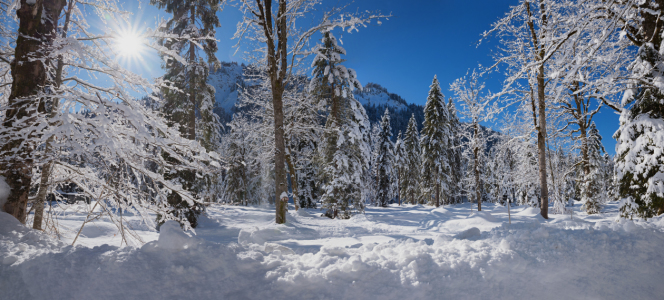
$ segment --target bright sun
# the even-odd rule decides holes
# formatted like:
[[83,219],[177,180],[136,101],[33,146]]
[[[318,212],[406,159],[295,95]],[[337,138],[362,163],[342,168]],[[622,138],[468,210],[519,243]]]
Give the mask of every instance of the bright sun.
[[124,31],[119,33],[117,38],[115,40],[115,45],[119,55],[123,56],[127,58],[136,58],[140,56],[143,49],[144,40],[137,32],[133,31]]

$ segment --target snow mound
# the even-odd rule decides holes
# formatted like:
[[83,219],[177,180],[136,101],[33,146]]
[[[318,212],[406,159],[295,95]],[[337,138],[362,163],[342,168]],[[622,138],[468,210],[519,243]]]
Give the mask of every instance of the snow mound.
[[7,184],[5,180],[6,180],[4,176],[0,176],[0,212],[4,212],[4,205],[8,198],[10,193],[10,188],[8,184]]
[[104,236],[111,236],[117,232],[118,228],[112,224],[104,222],[96,222],[94,223],[86,224],[81,231],[81,235],[90,238],[96,238]]
[[539,208],[535,207],[529,207],[525,208],[521,211],[515,214],[520,215],[532,215],[541,214],[541,210]]
[[365,214],[354,214],[350,219],[350,221],[355,222],[367,222],[368,220]]
[[[27,227],[22,224],[14,217],[4,212],[0,212],[0,265],[8,265],[19,264],[27,260],[36,255],[47,253],[65,246],[64,244],[53,240],[42,232]],[[3,284],[1,283],[3,280],[2,269],[0,269],[0,291],[2,291]],[[4,298],[0,295],[0,299],[12,299],[10,298]]]
[[275,229],[261,229],[255,228],[246,230],[244,229],[240,231],[238,238],[238,243],[241,244],[255,243],[256,244],[263,244],[271,237],[276,237],[282,233]]
[[507,213],[508,211],[508,207],[506,206],[500,205],[496,205],[493,209],[492,211],[496,213]]
[[479,236],[481,235],[481,231],[477,228],[476,227],[472,227],[472,228],[466,230],[453,237],[456,239],[468,239]]
[[442,216],[450,213],[449,212],[449,211],[443,207],[439,207],[432,210],[431,209],[431,214],[438,215],[438,216]]
[[500,222],[495,217],[488,212],[486,211],[473,211],[473,213],[467,218],[472,218],[477,217],[481,218],[489,222]]
[[177,222],[170,220],[162,224],[160,228],[160,234],[156,245],[160,248],[175,250],[182,250],[195,247],[197,243],[197,240],[185,233]]

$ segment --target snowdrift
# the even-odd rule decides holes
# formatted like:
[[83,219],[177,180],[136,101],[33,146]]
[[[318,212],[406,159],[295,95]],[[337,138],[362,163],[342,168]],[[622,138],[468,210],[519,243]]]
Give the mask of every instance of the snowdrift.
[[[356,248],[325,246],[315,253],[296,254],[291,248],[275,243],[263,242],[265,230],[258,230],[255,238],[238,237],[241,243],[218,244],[185,233],[174,223],[163,224],[158,240],[147,243],[142,248],[105,246],[91,248],[66,246],[20,224],[6,213],[0,213],[0,299],[401,299],[555,299],[576,298],[625,299],[659,299],[664,292],[661,250],[664,246],[664,235],[661,231],[627,221],[594,227],[587,223],[563,222],[546,226],[536,221],[509,225],[503,223],[490,231],[482,231],[474,227],[454,237],[441,235],[432,243],[410,239],[401,239],[383,243],[366,243]],[[292,227],[297,227],[297,214],[289,214]],[[470,217],[492,219],[490,214],[480,213]]]

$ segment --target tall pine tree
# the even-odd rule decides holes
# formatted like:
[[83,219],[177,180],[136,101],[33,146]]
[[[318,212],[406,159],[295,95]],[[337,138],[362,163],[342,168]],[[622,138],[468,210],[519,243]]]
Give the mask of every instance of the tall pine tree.
[[395,160],[394,153],[394,146],[391,140],[392,135],[390,122],[389,111],[387,108],[380,122],[380,132],[377,139],[375,164],[375,175],[377,182],[377,189],[376,198],[381,206],[386,207],[393,196],[393,188],[392,184],[394,171],[393,165]]
[[327,209],[327,216],[334,218],[349,218],[353,210],[363,211],[363,184],[362,177],[367,167],[370,154],[367,145],[368,119],[363,107],[353,96],[353,90],[361,87],[354,70],[349,69],[342,65],[341,55],[346,53],[344,49],[338,45],[336,39],[330,31],[324,31],[322,43],[316,51],[316,56],[312,64],[314,68],[308,91],[320,101],[324,101],[329,111],[325,127],[324,139],[321,146],[323,161],[322,175],[324,183],[321,198],[323,209]]
[[448,106],[449,116],[450,140],[450,144],[448,156],[450,161],[450,202],[455,203],[459,203],[461,200],[461,195],[457,191],[462,190],[460,185],[463,177],[462,166],[461,134],[459,130],[461,127],[454,102],[449,97]]
[[579,171],[580,176],[581,202],[583,203],[583,207],[588,214],[594,214],[599,213],[601,208],[600,197],[603,194],[601,189],[604,183],[600,182],[602,179],[601,169],[604,163],[604,158],[602,154],[605,151],[601,141],[601,137],[593,121],[588,130],[587,142],[588,160],[585,164],[580,167],[587,168],[587,171]]
[[401,184],[402,184],[403,197],[408,200],[412,204],[417,204],[420,198],[419,196],[420,172],[422,164],[421,163],[421,150],[419,141],[420,139],[416,121],[414,113],[410,119],[404,139],[404,146],[405,150],[407,167]]
[[396,182],[393,182],[398,197],[399,205],[401,205],[404,199],[404,188],[403,182],[408,170],[408,158],[405,147],[403,138],[401,130],[399,132],[395,143],[394,150],[395,161],[394,159],[394,166],[396,178]]
[[450,167],[448,155],[449,153],[449,114],[447,106],[444,99],[437,76],[434,76],[424,110],[424,119],[423,128],[421,133],[422,163],[421,173],[422,177],[422,191],[429,201],[433,195],[433,202],[436,207],[440,206],[442,192],[447,190],[449,186],[449,173]]
[[[170,84],[169,88],[164,88],[162,92],[164,99],[162,110],[173,126],[179,126],[181,133],[190,140],[197,140],[208,150],[215,150],[219,140],[219,118],[213,113],[215,89],[207,81],[210,66],[215,68],[220,65],[215,55],[217,45],[214,37],[216,29],[220,24],[216,13],[222,0],[193,0],[189,1],[173,0],[150,0],[152,4],[172,15],[171,19],[161,25],[160,30],[164,36],[159,42],[170,53],[163,53],[165,74],[162,80]],[[184,214],[195,228],[197,216],[204,208],[199,205],[191,205],[176,194],[171,194],[168,200],[176,215]],[[181,171],[171,175],[180,180],[181,185],[201,197],[206,188],[203,183],[210,180],[196,180],[197,175],[191,171]]]

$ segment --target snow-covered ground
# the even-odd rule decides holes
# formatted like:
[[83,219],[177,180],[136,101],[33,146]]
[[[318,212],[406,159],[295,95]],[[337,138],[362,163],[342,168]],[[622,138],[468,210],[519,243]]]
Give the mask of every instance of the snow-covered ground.
[[534,208],[513,207],[510,226],[505,206],[483,204],[483,212],[472,212],[469,203],[436,208],[410,205],[367,209],[365,214],[355,216],[349,220],[332,220],[321,216],[320,210],[289,211],[286,224],[274,225],[274,210],[270,207],[245,207],[213,205],[202,219],[195,235],[183,233],[176,224],[166,223],[158,233],[141,224],[135,215],[125,215],[146,244],[140,247],[119,247],[120,241],[116,226],[104,220],[86,225],[74,247],[69,245],[85,216],[82,210],[63,214],[60,219],[63,236],[60,242],[21,225],[9,215],[0,212],[0,299],[531,299],[662,299],[664,267],[661,255],[664,244],[664,219],[659,217],[646,222],[616,221],[617,204],[609,204],[602,215],[590,216],[580,212],[578,202],[573,215],[551,215],[549,220],[542,219]]

